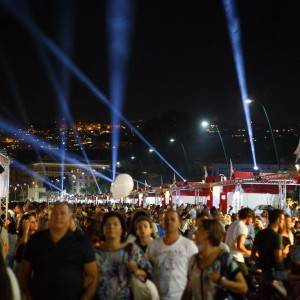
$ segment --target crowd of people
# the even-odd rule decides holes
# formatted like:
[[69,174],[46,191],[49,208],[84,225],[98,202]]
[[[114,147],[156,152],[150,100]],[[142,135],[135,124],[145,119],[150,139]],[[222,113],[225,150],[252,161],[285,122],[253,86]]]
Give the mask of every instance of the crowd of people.
[[1,216],[0,231],[0,299],[7,300],[61,300],[99,300],[156,299],[169,300],[190,299],[194,300],[231,299],[300,299],[300,221],[299,216],[291,216],[278,208],[257,216],[250,208],[243,208],[236,214],[223,214],[216,208],[203,205],[182,205],[176,208],[152,205],[142,208],[132,205],[117,204],[96,206],[77,204],[71,205],[65,202],[57,202],[50,205],[46,203],[35,203],[28,201],[24,204],[10,204],[7,216]]

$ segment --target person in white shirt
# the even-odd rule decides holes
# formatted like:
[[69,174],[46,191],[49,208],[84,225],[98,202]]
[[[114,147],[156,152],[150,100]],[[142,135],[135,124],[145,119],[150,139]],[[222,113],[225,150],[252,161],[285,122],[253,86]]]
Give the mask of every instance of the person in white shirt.
[[148,247],[147,251],[147,255],[153,265],[154,272],[154,281],[158,288],[161,300],[177,300],[181,299],[183,293],[187,282],[187,276],[189,261],[192,256],[198,252],[196,245],[190,240],[180,235],[179,231],[180,225],[180,218],[178,214],[175,210],[170,210],[166,212],[165,219],[165,236],[152,242]]
[[239,214],[239,220],[234,221],[229,227],[226,234],[225,243],[229,246],[232,256],[236,259],[243,274],[246,276],[248,275],[248,269],[245,263],[244,256],[251,256],[251,250],[248,250],[245,246],[245,241],[248,235],[248,229],[247,225],[252,224],[255,217],[254,212],[249,208],[244,208],[239,211],[238,216]]

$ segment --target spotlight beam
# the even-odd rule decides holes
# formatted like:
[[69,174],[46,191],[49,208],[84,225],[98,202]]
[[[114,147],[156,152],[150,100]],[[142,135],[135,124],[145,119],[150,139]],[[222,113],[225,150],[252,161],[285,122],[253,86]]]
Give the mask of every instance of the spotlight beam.
[[[124,0],[107,0],[107,20],[108,52],[110,72],[110,91],[111,105],[116,108],[122,115],[124,103],[124,93],[128,61],[130,53],[130,41],[133,25],[133,6],[134,4],[132,0],[122,1]],[[116,165],[118,158],[120,135],[121,128],[119,127],[120,121],[120,117],[111,110],[111,116],[112,132],[111,136],[112,156],[112,174],[113,180],[115,179],[116,169]]]
[[235,5],[234,0],[223,0],[223,4],[226,16],[228,28],[233,54],[238,80],[241,96],[244,113],[246,121],[250,145],[254,167],[257,166],[255,151],[254,141],[252,128],[251,123],[251,119],[249,106],[247,104],[248,95],[243,55],[241,43],[241,38],[240,25]]
[[[59,38],[60,44],[64,53],[70,57],[71,55],[74,43],[74,37],[75,29],[74,31],[75,19],[75,6],[73,0],[69,0],[67,1],[59,1],[61,14],[60,17],[60,22],[59,27],[61,31]],[[62,86],[64,93],[67,106],[69,103],[70,81],[70,73],[64,65],[60,65],[61,68],[60,73],[61,86]]]
[[35,172],[31,169],[29,168],[25,165],[15,159],[13,159],[12,165],[19,169],[20,170],[33,177],[37,180],[41,181],[51,187],[59,191],[60,192],[62,192],[62,190],[58,188],[58,187],[54,185],[50,182],[44,177],[40,176],[37,172]]
[[[11,124],[3,119],[4,118],[0,118],[0,128],[1,128],[7,132],[16,137],[23,140],[27,143],[32,145],[32,146],[37,148],[39,144],[40,145],[44,145],[43,151],[47,153],[52,154],[55,158],[60,159],[61,159],[61,154],[59,150],[55,149],[54,149],[53,145],[50,144],[37,137],[30,134],[24,134],[21,132]],[[107,181],[112,182],[112,179],[108,177],[97,171],[93,171],[90,167],[83,166],[82,163],[73,156],[69,155],[66,154],[65,160],[70,163],[80,165],[80,168],[86,170],[87,172],[91,172],[92,171],[95,175],[96,176],[101,178]]]
[[[74,6],[71,0],[69,1],[59,1],[60,6],[59,9],[61,13],[59,17],[59,24],[60,34],[59,36],[60,44],[64,52],[70,57],[73,48],[74,40]],[[61,126],[63,130],[61,138],[62,157],[61,176],[61,185],[63,191],[64,183],[64,179],[63,181],[65,166],[64,168],[65,151],[65,147],[67,139],[66,133],[67,125],[65,119],[67,116],[67,121],[72,124],[71,115],[69,108],[70,81],[70,74],[64,65],[60,65],[60,80],[63,93],[63,103],[59,103],[60,105],[61,122]],[[68,117],[63,111],[69,112]],[[77,142],[81,145],[78,139]],[[54,74],[54,71],[50,72]],[[89,165],[89,161],[87,160],[87,161]]]
[[[59,107],[60,107],[61,115],[64,116],[71,126],[77,141],[80,146],[80,149],[85,161],[90,168],[90,162],[88,157],[82,145],[81,139],[77,132],[76,128],[74,124],[68,104],[68,102],[66,99],[65,94],[62,90],[62,88],[56,78],[54,70],[50,64],[45,54],[41,48],[37,45],[38,54],[43,64],[46,69],[49,79],[56,95]],[[97,180],[94,174],[93,174],[90,169],[89,173],[90,172],[97,187],[100,193],[100,188],[98,184]],[[62,159],[61,163],[64,164],[65,155],[62,155]],[[63,143],[65,143],[65,136],[62,136]],[[62,144],[63,152],[65,151],[65,146]],[[62,125],[66,125],[64,122],[62,121]]]
[[7,118],[14,122],[14,123],[20,125],[21,127],[21,125],[14,115],[11,113],[5,105],[1,104],[0,109],[2,110],[2,114],[5,114]]
[[[30,125],[29,119],[22,101],[23,100],[20,94],[18,89],[16,80],[14,75],[11,69],[8,64],[7,59],[4,54],[2,50],[0,54],[1,62],[1,63],[5,72],[6,77],[12,94],[18,106],[19,112],[20,110],[23,125],[28,126]],[[39,161],[41,162],[44,174],[46,174],[45,168],[41,157],[39,151],[34,150],[36,151],[35,152]],[[16,121],[16,120],[13,116],[12,120]],[[10,118],[10,114],[8,111],[8,115]],[[4,109],[7,114],[7,111],[4,107]],[[15,122],[19,124],[19,121]]]
[[41,32],[31,20],[24,16],[18,13],[15,8],[10,6],[7,0],[2,0],[2,4],[14,15],[18,18],[21,22],[32,34],[36,39],[42,42],[45,47],[49,49],[55,57],[69,69],[77,79],[84,83],[97,98],[114,112],[149,148],[152,148],[154,153],[174,172],[183,180],[185,180],[183,176],[161,155],[155,147],[151,145],[141,133],[120,113],[117,109],[112,106],[107,98],[102,93],[92,82],[86,75],[82,73],[79,69],[69,58],[65,56],[59,48],[46,36]]
[[29,120],[27,114],[26,115],[26,110],[24,106],[22,101],[21,96],[17,88],[17,84],[15,78],[11,69],[8,64],[7,59],[4,55],[2,50],[0,53],[1,63],[7,79],[8,84],[13,97],[15,100],[18,107],[19,112],[20,112],[23,123],[23,125],[27,125],[29,124]]
[[64,181],[63,179],[65,170],[64,166],[65,162],[65,151],[66,135],[66,131],[65,133],[66,128],[66,124],[64,120],[64,118],[61,123],[61,128],[62,126],[63,131],[61,135],[61,150],[62,154],[61,161],[61,190],[64,191]]

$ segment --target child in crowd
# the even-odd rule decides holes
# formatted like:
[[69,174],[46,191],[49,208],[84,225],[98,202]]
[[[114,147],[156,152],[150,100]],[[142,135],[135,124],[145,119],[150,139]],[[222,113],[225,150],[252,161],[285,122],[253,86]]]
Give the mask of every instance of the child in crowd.
[[151,219],[147,216],[140,216],[135,222],[135,232],[137,239],[136,238],[136,243],[142,250],[145,253],[148,246],[151,242],[153,239],[153,227]]

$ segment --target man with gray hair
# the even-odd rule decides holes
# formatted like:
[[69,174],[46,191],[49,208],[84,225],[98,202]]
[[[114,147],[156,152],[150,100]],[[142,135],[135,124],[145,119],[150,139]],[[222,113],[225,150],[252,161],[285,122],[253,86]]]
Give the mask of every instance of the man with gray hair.
[[70,230],[70,224],[72,216],[72,212],[67,203],[58,202],[54,205],[49,222],[49,229],[37,233],[31,236],[26,247],[22,263],[21,276],[21,284],[27,299],[31,300],[40,299],[46,300],[50,299],[63,300],[88,300],[93,298],[97,287],[98,277],[94,250],[91,244],[85,235],[77,231],[74,232]]

